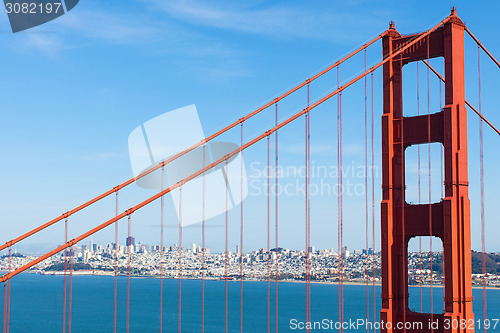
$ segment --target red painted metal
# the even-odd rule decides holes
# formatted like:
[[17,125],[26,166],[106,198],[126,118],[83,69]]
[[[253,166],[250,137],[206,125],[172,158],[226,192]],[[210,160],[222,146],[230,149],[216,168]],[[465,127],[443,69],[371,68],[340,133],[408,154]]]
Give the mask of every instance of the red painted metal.
[[183,218],[182,212],[183,210],[183,188],[181,185],[179,188],[179,222],[178,229],[179,245],[178,254],[179,258],[178,275],[178,333],[182,333],[182,262],[183,238],[182,234],[183,222],[182,224]]
[[270,181],[271,183],[270,164],[270,135],[267,138],[267,252],[267,299],[267,332],[270,333],[271,325],[271,295],[270,291],[271,279],[271,260],[270,237],[270,230],[271,209],[270,205],[271,195],[271,188]]
[[500,69],[500,62],[495,59],[495,58],[484,46],[472,33],[465,25],[464,28],[465,30],[469,35],[477,44],[490,58]]
[[[382,277],[382,301],[381,320],[395,324],[405,320],[414,324],[405,332],[431,332],[428,322],[431,317],[439,323],[436,332],[453,332],[466,331],[459,328],[444,330],[443,320],[474,319],[472,309],[470,227],[467,168],[467,123],[464,93],[464,25],[453,10],[451,14],[438,29],[421,34],[401,37],[392,23],[383,40],[384,58],[392,58],[384,66],[384,113],[382,117],[382,144],[383,196],[381,205]],[[431,235],[438,237],[443,241],[445,269],[445,314],[424,314],[411,311],[408,307],[407,245],[411,237]],[[412,205],[405,202],[404,151],[408,146],[438,141],[444,145],[445,175],[445,197],[441,202],[422,205]],[[445,83],[445,106],[443,111],[430,115],[411,117],[403,117],[402,88],[402,68],[406,63],[435,57],[444,57],[446,78]],[[419,40],[401,54],[401,59],[396,59],[392,56],[405,44]],[[383,332],[402,332],[395,327],[386,328]],[[414,329],[417,322],[422,323],[422,329]],[[425,34],[425,38],[417,39]]]
[[[239,252],[240,258],[240,333],[243,333],[243,235],[244,221],[243,190],[244,166],[243,155],[243,151],[244,150],[240,149],[240,197],[241,201],[240,206],[240,254]],[[244,146],[243,145],[244,128],[242,122],[240,130],[240,147]]]
[[[225,273],[224,277],[225,285],[225,333],[228,333],[228,276],[229,254],[228,244],[229,220],[229,215],[228,217],[229,209],[229,186],[226,185],[225,188],[225,252],[224,259],[225,257],[224,265],[224,269]],[[228,159],[225,162],[225,174],[226,179],[229,179],[228,172]]]
[[[275,133],[275,195],[275,247],[276,251],[275,270],[275,332],[278,333],[278,305],[279,301],[278,286],[279,273],[278,246],[279,237],[278,228],[278,192],[278,130]],[[276,103],[275,108],[275,126],[279,125],[278,124],[278,103]]]
[[127,276],[126,307],[126,333],[129,333],[130,325],[130,290],[131,268],[131,254],[132,246],[130,241],[131,239],[131,215],[128,215],[128,231],[127,244],[126,242],[127,248]]
[[[66,331],[67,303],[67,249],[65,249],[64,254],[64,268],[63,297],[63,329],[63,333],[67,332]],[[65,243],[68,241],[68,221],[66,217],[65,222],[65,235],[64,239]]]
[[[310,113],[309,111],[305,113],[305,166],[306,170],[305,185],[305,229],[306,241],[305,239],[306,247],[305,271],[306,293],[306,321],[311,322],[311,309],[310,286],[311,251],[310,234],[310,120],[309,122]],[[310,107],[310,86],[308,83],[307,88],[307,106]],[[309,333],[310,329],[306,327],[306,332]]]
[[[377,311],[376,306],[377,302],[376,297],[376,286],[375,275],[376,277],[375,258],[376,241],[375,232],[375,163],[374,128],[374,95],[373,72],[371,75],[371,190],[372,204],[371,202],[372,210],[372,279],[373,317],[375,321],[377,317]],[[375,326],[373,331],[376,332]]]
[[[113,332],[116,333],[117,329],[117,300],[118,290],[117,286],[118,272],[118,219],[115,223],[115,248],[114,283],[114,305],[113,328]],[[119,213],[119,193],[117,190],[115,197],[115,215],[116,217]]]
[[4,299],[3,306],[4,304],[3,322],[3,331],[4,333],[6,332],[7,316],[7,283],[4,283]]
[[[341,219],[342,200],[341,202],[342,188],[342,181],[343,175],[340,171],[339,176],[338,184],[339,192],[337,198],[337,223],[338,229],[337,231],[338,247],[338,312],[339,322],[343,322],[343,286],[342,282],[343,272],[343,251],[342,247],[343,247],[341,234],[342,232],[341,223],[342,217]],[[342,170],[341,161],[341,128],[342,128],[340,119],[341,109],[341,93],[337,97],[337,170]],[[339,90],[340,84],[340,70],[337,66],[337,85]],[[341,326],[339,331],[343,333],[343,327]]]
[[74,253],[73,248],[70,248],[70,262],[69,267],[70,271],[69,280],[69,288],[68,295],[69,293],[68,300],[68,333],[71,333],[72,327],[72,306],[73,302],[72,297],[73,275],[73,259]]
[[[364,183],[365,185],[365,243],[366,257],[365,261],[366,296],[366,319],[368,323],[370,320],[370,290],[369,273],[368,275],[369,267],[369,257],[368,253],[369,243],[369,203],[368,180],[368,113],[368,108],[367,85],[367,78],[365,75],[364,82],[364,135],[365,143],[364,141],[365,167]],[[364,69],[366,72],[367,66],[367,53],[365,49],[364,56]],[[369,333],[369,328],[367,325],[367,333]]]
[[[472,106],[473,105],[466,100],[465,99],[465,104],[472,110],[485,122],[498,134],[500,135],[500,130],[499,130],[489,121],[482,115],[482,113]],[[444,82],[445,81],[443,77],[427,62],[424,60],[422,61],[428,66],[430,70],[434,72],[435,75],[439,77],[442,82]]]
[[[205,327],[205,268],[206,262],[205,249],[206,245],[205,243],[205,239],[206,209],[206,199],[205,201],[206,193],[206,184],[205,173],[203,173],[202,180],[202,192],[203,190],[202,197],[202,305],[201,322],[201,332],[204,333]],[[203,165],[205,168],[206,154],[206,144],[203,147]]]
[[[164,247],[164,196],[162,196],[160,200],[160,215],[161,213],[160,220],[160,294],[159,315],[159,332],[162,333],[163,329],[163,275]],[[164,166],[161,169],[161,190],[165,189],[164,188],[165,182],[165,175]],[[202,314],[203,316],[203,309]],[[205,149],[204,152],[205,154]]]

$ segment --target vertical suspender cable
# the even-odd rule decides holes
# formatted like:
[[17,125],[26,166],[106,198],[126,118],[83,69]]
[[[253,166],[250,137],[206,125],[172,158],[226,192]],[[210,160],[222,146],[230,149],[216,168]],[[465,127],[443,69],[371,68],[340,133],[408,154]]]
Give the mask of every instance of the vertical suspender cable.
[[182,204],[183,194],[182,190],[183,190],[182,184],[179,188],[179,224],[178,228],[179,236],[178,234],[179,239],[178,258],[178,316],[178,333],[181,333],[182,329],[182,253],[183,249],[182,240],[182,230],[183,226],[182,219],[182,212],[183,208]]
[[[427,65],[427,122],[428,130],[427,128],[428,140],[428,203],[429,218],[430,252],[430,272],[431,276],[430,281],[430,301],[431,323],[433,320],[433,260],[432,237],[433,233],[432,226],[432,215],[431,192],[431,129],[430,106],[430,70]],[[427,62],[429,60],[430,39],[428,35],[427,40]]]
[[[341,182],[341,186],[342,190],[340,193],[340,212],[341,242],[341,246],[343,249],[343,170],[343,129],[342,100],[342,93],[340,93],[340,162]],[[344,285],[343,287],[344,279],[344,254],[342,251],[341,258],[341,297],[342,301],[341,306],[341,322],[344,322]],[[342,326],[342,332],[345,330]]]
[[[423,310],[422,289],[423,285],[422,274],[422,238],[423,237],[419,236],[419,282],[420,304],[420,311],[422,314]],[[418,180],[418,204],[421,205],[421,156],[420,145],[417,145],[417,152],[418,156],[417,158]],[[419,88],[420,84],[419,73],[419,62],[416,63],[417,69],[417,116],[421,115],[420,114],[420,92]]]
[[[275,133],[275,194],[274,192],[275,198],[275,246],[276,250],[275,271],[275,332],[278,333],[278,306],[279,302],[278,293],[279,266],[278,237],[278,191],[278,130]],[[275,126],[279,125],[278,124],[278,103],[275,104]]]
[[[306,305],[306,322],[309,321],[309,291],[308,287],[309,287],[308,281],[309,271],[309,246],[308,239],[309,239],[308,235],[307,214],[308,205],[307,204],[308,189],[307,156],[307,118],[309,114],[305,113],[305,163],[306,172],[305,177],[305,273],[306,301],[305,299]],[[309,107],[309,84],[307,87],[307,98],[308,102],[307,106]],[[306,332],[309,333],[309,329],[306,328]]]
[[[228,185],[226,182],[225,190],[225,248],[225,263],[224,267],[225,273],[224,277],[225,285],[225,332],[228,333],[228,259],[229,261],[228,254],[228,223],[229,217],[228,219],[229,201],[229,192]],[[228,174],[228,162],[226,159],[225,165],[226,181],[229,179]]]
[[[6,332],[9,333],[10,329],[10,324],[11,298],[11,279],[9,279],[7,287],[7,305]],[[11,258],[12,252],[12,247],[9,247],[9,255],[8,253],[9,258],[8,269],[10,273],[12,270],[12,256]]]
[[4,306],[3,323],[3,333],[6,333],[7,314],[7,283],[4,282]]
[[[368,179],[368,117],[367,84],[367,75],[364,78],[364,117],[365,143],[364,141],[365,147],[365,190],[365,245],[366,265],[365,269],[366,281],[366,319],[369,323],[370,312],[369,297],[369,257],[368,253],[369,241],[369,214]],[[365,48],[364,53],[364,70],[367,71],[367,51]],[[367,333],[369,333],[369,327],[367,324]]]
[[[113,332],[116,333],[117,331],[117,287],[118,265],[118,248],[119,250],[118,241],[118,221],[116,221],[115,224],[115,256],[114,279],[114,307],[113,328]],[[116,191],[115,200],[115,216],[119,215],[118,214],[119,202],[119,193],[120,192]]]
[[[240,201],[241,201],[240,206],[240,254],[239,252],[240,258],[240,333],[243,333],[243,244],[244,218],[243,195],[243,186],[244,170],[243,151],[244,150],[240,149]],[[243,140],[244,130],[243,123],[242,121],[240,131],[240,148],[243,146]]]
[[71,247],[70,248],[70,262],[69,266],[70,270],[69,283],[69,289],[68,308],[68,333],[71,333],[72,325],[72,295],[73,275],[73,260],[74,250],[73,246]]
[[[206,185],[205,172],[202,175],[202,234],[202,313],[201,332],[204,333],[205,323],[205,271],[206,267],[205,246],[206,246],[205,241],[205,225],[206,203],[205,199],[206,195]],[[203,147],[203,169],[206,165],[206,148],[207,146],[206,143]]]
[[[440,188],[441,198],[444,198],[444,193],[443,189],[444,181],[444,177],[443,158],[443,146],[444,145],[440,144],[440,173],[441,177],[440,182]],[[443,81],[439,80],[439,110],[442,111],[442,82]],[[443,275],[445,271],[443,267],[443,268]],[[443,265],[444,265],[444,259],[443,261]]]
[[[372,183],[371,181],[372,203],[372,282],[373,304],[373,321],[375,322],[377,317],[376,314],[376,289],[375,278],[376,274],[375,261],[375,212],[375,164],[374,141],[374,92],[373,71],[371,74],[371,175]],[[376,332],[374,327],[374,333]]]
[[[400,118],[401,120],[400,147],[401,179],[401,231],[402,235],[401,240],[401,248],[403,253],[407,252],[405,237],[405,206],[406,202],[405,195],[405,179],[404,138],[404,117],[403,110],[401,110]],[[403,297],[402,302],[403,300],[403,332],[406,332],[407,298],[407,287],[406,283],[402,287]],[[402,57],[400,56],[400,70],[401,76],[403,67]],[[406,271],[404,272],[404,276],[407,277],[407,267],[405,267]]]
[[[310,233],[310,200],[309,196],[310,168],[310,125],[309,120],[310,114],[308,110],[305,114],[305,164],[306,168],[305,191],[306,200],[305,204],[306,226],[306,262],[305,260],[306,268],[306,321],[311,322],[311,311],[310,288],[310,266],[311,256]],[[310,107],[310,84],[307,84],[307,106]],[[308,329],[305,331],[310,332],[310,330]]]
[[129,327],[130,319],[130,289],[131,267],[131,253],[132,249],[131,238],[131,215],[128,215],[128,233],[126,245],[127,245],[127,293],[126,314],[126,332],[129,333],[129,331],[130,325]]
[[267,184],[267,239],[267,297],[267,332],[270,333],[270,302],[271,304],[270,295],[270,278],[271,274],[270,269],[271,269],[270,260],[271,253],[270,244],[270,136],[267,136]]
[[[443,146],[444,145],[440,144],[440,196],[441,200],[444,199],[444,175],[443,156],[444,158]],[[443,290],[443,294],[445,293],[444,290],[445,286],[444,285],[444,281],[446,281],[445,276],[446,272],[444,256],[444,252],[443,250],[442,271]],[[439,78],[439,107],[440,113],[442,110],[442,82]],[[446,309],[446,304],[445,299],[443,296],[443,309]]]
[[[159,317],[159,332],[162,333],[163,329],[163,271],[164,249],[164,195],[160,199],[160,215],[161,213],[160,220],[160,297],[159,312],[160,310]],[[165,178],[164,165],[161,169],[161,189],[163,192],[165,184]]]
[[[342,135],[341,131],[342,127],[341,120],[341,101],[342,93],[337,94],[337,161],[338,183],[338,204],[338,249],[339,253],[338,260],[338,279],[339,277],[338,292],[339,322],[343,323],[343,291],[342,293],[343,285],[343,271],[342,230],[342,194],[343,190],[342,183],[342,157],[341,159],[342,151]],[[337,88],[340,88],[339,68],[337,66]],[[340,324],[339,332],[343,333],[343,328]]]
[[[69,280],[68,311],[68,333],[71,333],[71,313],[73,305],[73,253],[74,249],[73,246],[69,248]],[[66,218],[66,223],[68,223],[68,218]]]
[[[67,303],[67,249],[65,249],[64,252],[64,276],[63,289],[64,287],[63,296],[63,333],[67,332],[66,331]],[[66,217],[65,222],[65,244],[68,240],[68,220]]]
[[[482,255],[482,280],[483,302],[483,329],[485,333],[487,332],[485,323],[487,318],[486,277],[486,264],[485,241],[485,220],[484,197],[484,171],[483,138],[483,121],[480,117],[479,122],[479,135],[480,157],[480,182],[481,204],[481,233]],[[481,78],[480,55],[480,48],[478,45],[478,104],[479,112],[481,115]]]

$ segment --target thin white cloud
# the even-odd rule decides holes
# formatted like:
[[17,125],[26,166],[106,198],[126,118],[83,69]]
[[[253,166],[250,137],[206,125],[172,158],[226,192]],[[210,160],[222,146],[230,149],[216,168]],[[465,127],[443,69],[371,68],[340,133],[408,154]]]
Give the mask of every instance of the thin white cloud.
[[[59,58],[66,49],[85,47],[100,41],[110,44],[137,47],[142,45],[145,51],[155,56],[167,54],[174,57],[170,60],[176,62],[181,67],[189,68],[196,72],[201,79],[208,79],[225,80],[249,75],[246,67],[233,60],[239,53],[233,45],[229,45],[216,39],[180,25],[173,20],[153,18],[145,8],[141,13],[128,12],[113,13],[79,8],[72,11],[41,27],[34,28],[16,35],[15,47],[21,51],[31,52],[36,51],[52,58]],[[165,17],[168,15],[164,13],[159,15]]]
[[16,47],[23,51],[30,51],[34,49],[43,54],[51,58],[58,58],[59,52],[63,47],[63,42],[56,34],[44,32],[33,32],[29,31],[19,35],[15,42]]
[[379,26],[381,21],[371,13],[364,15],[356,11],[343,12],[339,11],[322,11],[320,6],[310,6],[306,3],[299,5],[292,4],[259,6],[252,6],[247,3],[222,1],[213,2],[176,0],[165,1],[161,0],[142,0],[153,5],[179,20],[194,24],[229,30],[266,35],[275,37],[316,39],[341,41],[352,40],[357,33],[364,35],[367,31],[373,31],[374,27]]
[[[169,31],[163,28],[157,23],[152,22],[137,16],[106,14],[102,12],[78,10],[79,11],[73,11],[58,19],[56,24],[59,26],[58,31],[68,30],[79,33],[81,35],[93,39],[100,39],[117,43],[145,43],[157,40],[160,36],[162,31]],[[148,25],[143,23],[148,21]]]

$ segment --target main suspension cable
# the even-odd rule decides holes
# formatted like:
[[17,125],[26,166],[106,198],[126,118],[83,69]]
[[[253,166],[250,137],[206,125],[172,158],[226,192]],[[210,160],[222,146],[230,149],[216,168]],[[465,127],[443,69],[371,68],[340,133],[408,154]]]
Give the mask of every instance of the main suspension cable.
[[500,68],[500,62],[498,62],[495,58],[484,46],[472,33],[467,27],[467,26],[463,25],[465,30],[473,40],[477,43],[478,47],[479,47],[484,50],[484,51],[496,65]]
[[[465,99],[465,104],[472,110],[485,122],[499,135],[500,135],[500,130],[499,130],[490,122],[482,115],[482,113],[472,106],[473,105],[466,100]],[[442,82],[445,82],[445,80],[442,75],[437,72],[429,63],[424,60],[421,61],[428,66],[439,78]]]

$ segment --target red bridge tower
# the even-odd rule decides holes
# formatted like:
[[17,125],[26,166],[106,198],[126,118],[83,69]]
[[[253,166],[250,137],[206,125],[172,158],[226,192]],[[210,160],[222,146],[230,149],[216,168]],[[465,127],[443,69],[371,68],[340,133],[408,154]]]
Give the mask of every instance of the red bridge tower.
[[[448,22],[398,56],[384,64],[383,75],[384,113],[382,117],[382,146],[383,196],[381,205],[382,287],[382,301],[381,320],[394,323],[422,322],[422,329],[388,327],[384,332],[474,332],[473,328],[468,330],[452,325],[446,330],[444,323],[459,323],[461,319],[473,324],[471,275],[470,205],[468,194],[467,123],[464,89],[464,26],[453,9]],[[442,239],[444,250],[444,295],[445,308],[442,314],[417,313],[408,308],[408,241],[416,236],[434,236]],[[405,181],[404,177],[405,159],[404,149],[412,145],[425,144],[429,142],[440,142],[444,148],[445,197],[438,203],[413,205],[405,201]],[[402,67],[408,63],[434,57],[443,57],[445,70],[445,107],[437,113],[412,117],[403,117],[402,84]],[[392,23],[383,40],[383,53],[386,58],[420,34],[401,36]],[[439,323],[439,328],[429,328],[430,319]]]

